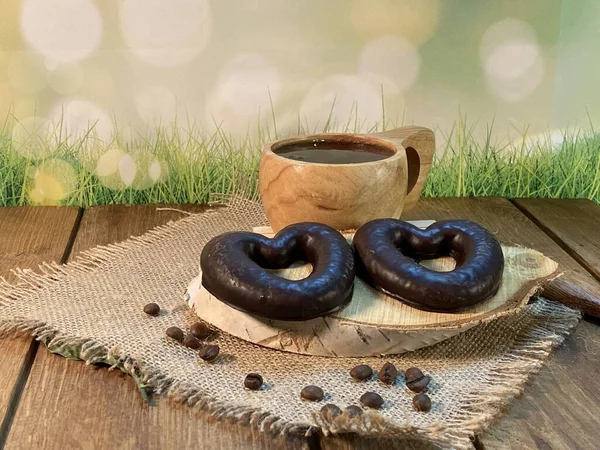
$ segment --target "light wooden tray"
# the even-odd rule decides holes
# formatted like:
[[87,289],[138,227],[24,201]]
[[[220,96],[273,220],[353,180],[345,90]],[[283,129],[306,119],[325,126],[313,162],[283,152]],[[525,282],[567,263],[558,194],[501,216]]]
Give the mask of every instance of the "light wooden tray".
[[[505,269],[501,286],[497,294],[489,300],[466,311],[456,314],[426,312],[411,307],[372,289],[357,277],[352,301],[346,308],[329,316],[301,322],[276,321],[259,318],[230,307],[213,296],[201,286],[201,274],[190,282],[187,290],[189,305],[202,320],[232,335],[259,345],[279,350],[308,355],[356,357],[395,354],[414,350],[435,344],[481,324],[505,315],[518,313],[532,296],[548,281],[558,276],[556,263],[535,250],[519,247],[502,246],[505,257]],[[308,276],[312,269],[308,263],[273,272],[286,278],[298,279]],[[454,269],[454,260],[450,258],[441,258],[424,262],[423,265],[439,271],[445,271]],[[434,221],[414,221],[414,225],[424,228]],[[254,230],[268,236],[274,235],[270,229],[261,228]],[[346,238],[351,241],[353,233],[345,233]]]

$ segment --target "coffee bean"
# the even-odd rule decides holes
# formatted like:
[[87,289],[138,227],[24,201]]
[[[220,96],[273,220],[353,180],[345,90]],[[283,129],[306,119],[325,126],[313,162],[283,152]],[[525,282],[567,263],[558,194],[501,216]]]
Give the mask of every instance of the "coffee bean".
[[421,393],[416,395],[413,399],[413,404],[414,408],[418,411],[425,412],[429,411],[431,407],[431,400],[427,394]]
[[365,392],[360,398],[360,402],[365,406],[370,408],[379,409],[383,404],[383,398],[378,394],[374,392]]
[[323,399],[324,395],[323,390],[319,387],[310,385],[303,388],[300,394],[301,398],[312,401],[319,401]]
[[430,382],[430,377],[423,374],[423,373],[420,369],[413,367],[406,370],[405,375],[406,384],[409,389],[414,392],[423,392],[427,387]]
[[193,324],[190,328],[190,333],[199,339],[205,339],[211,335],[212,333],[209,327],[201,322],[198,322]]
[[391,363],[387,362],[382,367],[378,373],[378,378],[382,383],[390,385],[393,384],[396,379],[398,372],[395,366]]
[[420,379],[411,383],[408,383],[407,386],[410,390],[417,393],[422,392],[426,390],[430,382],[430,377],[426,375]]
[[361,381],[365,380],[371,376],[373,372],[371,367],[367,365],[362,364],[356,366],[352,368],[350,372],[350,376],[354,379]]
[[203,345],[200,349],[198,353],[200,358],[206,361],[212,361],[218,356],[219,352],[219,346],[217,345]]
[[252,390],[259,390],[261,387],[263,383],[263,379],[261,375],[256,373],[249,373],[246,377],[244,381],[244,386],[249,389]]
[[200,340],[191,334],[187,334],[189,335],[186,335],[183,341],[183,345],[190,348],[195,349],[199,349],[201,345],[201,344]]
[[326,418],[330,420],[334,419],[342,414],[342,410],[337,406],[333,404],[327,404],[322,407],[320,411],[322,415]]
[[158,304],[154,303],[149,303],[144,306],[143,311],[147,314],[153,316],[157,316],[160,312],[160,308]]
[[349,406],[345,408],[345,410],[349,417],[352,418],[357,417],[363,414],[363,410],[358,406],[354,405],[349,405]]
[[166,335],[175,340],[179,342],[183,342],[184,336],[183,332],[180,328],[176,327],[169,327],[166,331]]
[[405,379],[407,384],[416,381],[420,379],[424,376],[423,372],[419,369],[415,367],[409,367],[405,372]]

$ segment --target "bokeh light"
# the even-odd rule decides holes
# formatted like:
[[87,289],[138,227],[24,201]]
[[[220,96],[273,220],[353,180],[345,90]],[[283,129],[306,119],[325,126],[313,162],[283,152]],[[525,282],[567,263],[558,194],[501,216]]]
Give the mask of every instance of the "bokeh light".
[[166,2],[162,0],[125,0],[120,7],[121,32],[130,50],[138,57],[147,63],[161,67],[171,67],[187,63],[199,55],[205,47],[210,38],[212,30],[212,20],[209,0],[173,0]]
[[249,132],[253,137],[256,130],[256,117],[259,113],[259,110],[255,110],[254,117],[248,117],[242,114],[237,113],[227,104],[220,100],[218,96],[213,94],[207,99],[204,114],[203,127],[209,135],[221,130],[236,137],[242,137]]
[[148,175],[151,180],[155,182],[156,182],[161,179],[161,176],[163,176],[163,171],[161,165],[161,164],[158,160],[154,160],[150,165],[148,168]]
[[56,135],[54,125],[48,120],[44,118],[35,116],[23,118],[17,121],[14,125],[12,131],[12,148],[28,159],[37,159],[46,157],[53,151],[56,141]]
[[302,122],[308,124],[310,128],[318,131],[323,128],[330,116],[337,124],[338,129],[348,122],[354,125],[355,119],[360,123],[374,123],[382,120],[382,100],[380,91],[367,80],[355,75],[333,75],[315,84],[306,95],[301,104],[300,115]]
[[356,30],[362,35],[368,38],[372,38],[389,34],[399,34],[403,36],[411,43],[417,47],[430,40],[435,33],[440,21],[442,5],[442,0],[354,0],[351,10],[351,21]]
[[55,205],[59,204],[75,191],[77,187],[77,175],[72,165],[65,161],[60,159],[52,159],[44,161],[36,167],[30,180],[29,199],[32,204],[41,205]]
[[90,55],[98,46],[102,37],[103,25],[101,15],[93,2],[88,0],[23,0],[21,15],[21,28],[23,36],[30,46],[43,55],[57,62],[68,62],[81,61]]
[[135,161],[130,154],[126,153],[120,159],[118,163],[118,168],[120,177],[125,186],[126,187],[130,187],[135,179],[137,168]]
[[82,69],[78,63],[58,63],[56,64],[51,64],[50,67],[46,66],[47,70],[46,78],[48,83],[52,88],[56,92],[63,95],[71,95],[77,92],[82,87],[84,78]]
[[271,62],[262,55],[251,53],[244,53],[235,57],[224,66],[220,73],[216,87],[218,99],[238,114],[243,114],[247,116],[256,116],[260,110],[270,109],[269,93],[274,105],[277,101],[282,85],[278,70]]
[[131,151],[125,151],[119,148],[111,148],[102,155],[98,160],[95,173],[102,185],[111,189],[116,190],[128,188],[139,190],[147,189],[166,178],[168,172],[166,164],[160,161],[147,151],[139,149]]
[[121,149],[117,148],[112,148],[107,151],[102,155],[98,159],[95,172],[98,177],[106,177],[113,174],[117,172],[119,168],[119,162],[121,158],[125,153]]
[[176,119],[177,111],[177,101],[174,93],[165,87],[161,86],[150,86],[137,92],[135,99],[135,104],[139,115],[146,123],[150,124],[159,123],[168,124],[172,122]]
[[372,41],[365,45],[362,51],[359,64],[360,73],[371,79],[373,84],[383,85],[384,93],[394,94],[403,92],[412,86],[418,76],[421,64],[421,59],[416,47],[401,36],[386,36]]
[[14,87],[23,93],[28,94],[35,94],[42,90],[46,85],[46,81],[44,75],[44,63],[43,59],[33,52],[23,51],[18,51],[11,54],[8,67],[8,76],[11,83]]
[[491,91],[498,97],[507,102],[518,102],[532,94],[541,83],[544,72],[544,63],[534,30],[525,22],[519,19],[507,18],[495,23],[487,29],[481,41],[480,48],[480,55],[487,83]]
[[84,137],[94,137],[106,142],[110,140],[113,130],[113,124],[111,118],[104,110],[94,103],[84,99],[74,98],[67,98],[57,103],[50,109],[49,118],[56,124],[61,124],[67,137],[68,142],[73,143]]
[[512,139],[508,148],[514,151],[520,151],[523,147],[529,151],[535,151],[540,150],[546,153],[549,149],[553,150],[557,150],[561,148],[565,141],[569,142],[576,139],[577,131],[565,128],[561,129],[552,129],[544,132],[532,134],[523,139]]

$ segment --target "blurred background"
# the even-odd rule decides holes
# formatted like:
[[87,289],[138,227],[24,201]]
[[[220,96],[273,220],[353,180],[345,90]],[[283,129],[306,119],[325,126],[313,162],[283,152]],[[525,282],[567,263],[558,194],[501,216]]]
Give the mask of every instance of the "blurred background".
[[[46,135],[58,125],[68,141],[86,136],[92,128],[97,139],[129,141],[135,136],[155,136],[157,127],[173,124],[209,135],[217,130],[233,137],[261,137],[267,129],[285,135],[320,129],[369,129],[385,122],[423,125],[448,135],[461,117],[477,124],[472,133],[485,139],[493,122],[493,137],[547,135],[560,143],[566,129],[600,123],[600,57],[600,3],[596,0],[460,0],[308,0],[289,2],[273,0],[0,0],[0,117],[7,117],[11,145],[32,160],[46,155]],[[125,144],[96,155],[90,169],[102,174],[136,165]],[[149,159],[144,173],[155,181],[161,177],[160,160]],[[135,175],[127,176],[116,184],[128,186]]]

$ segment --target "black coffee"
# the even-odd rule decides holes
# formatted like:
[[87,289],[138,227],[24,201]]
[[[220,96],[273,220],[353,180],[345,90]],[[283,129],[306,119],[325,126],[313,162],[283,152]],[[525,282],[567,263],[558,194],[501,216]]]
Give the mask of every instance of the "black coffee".
[[394,153],[387,149],[363,144],[352,144],[346,145],[334,142],[307,142],[283,147],[274,151],[279,155],[289,159],[314,163],[333,164],[347,164],[371,162],[381,160],[392,156]]

